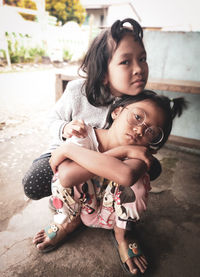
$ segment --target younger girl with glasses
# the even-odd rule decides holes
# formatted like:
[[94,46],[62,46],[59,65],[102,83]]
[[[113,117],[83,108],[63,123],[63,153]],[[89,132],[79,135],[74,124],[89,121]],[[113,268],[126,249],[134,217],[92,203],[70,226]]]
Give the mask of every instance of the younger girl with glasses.
[[158,95],[151,91],[145,91],[135,96],[124,96],[115,103],[111,107],[107,120],[109,126],[108,129],[97,129],[87,126],[87,138],[81,138],[73,137],[67,140],[66,144],[55,150],[50,161],[51,166],[54,172],[57,172],[52,183],[52,192],[54,196],[53,203],[58,212],[54,217],[54,223],[38,233],[35,237],[33,241],[42,252],[50,251],[55,248],[57,243],[61,241],[68,233],[74,230],[79,219],[87,226],[100,228],[113,229],[115,236],[120,256],[124,269],[133,275],[137,274],[138,269],[143,273],[147,267],[147,262],[138,245],[135,241],[128,241],[126,237],[126,232],[129,228],[130,223],[139,220],[142,212],[146,209],[148,194],[151,188],[148,172],[148,168],[151,166],[141,153],[141,148],[153,149],[158,150],[164,145],[168,138],[172,128],[172,124],[174,117],[182,115],[182,111],[186,106],[186,101],[182,98],[177,98],[172,101],[167,97]]

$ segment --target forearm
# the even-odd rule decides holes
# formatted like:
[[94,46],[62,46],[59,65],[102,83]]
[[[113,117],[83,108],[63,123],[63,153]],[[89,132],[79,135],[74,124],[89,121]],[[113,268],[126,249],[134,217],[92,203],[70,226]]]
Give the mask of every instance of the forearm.
[[[137,180],[144,172],[145,165],[140,160],[140,164],[138,167],[138,160],[132,159],[131,164],[120,160],[121,159],[109,155],[109,153],[114,155],[114,152],[107,152],[106,154],[97,152],[78,146],[74,144],[65,145],[64,155],[68,158],[79,164],[79,165],[95,175],[103,177],[125,186],[130,186],[134,184]],[[122,157],[121,152],[118,152],[118,157]],[[142,170],[138,169],[142,166]],[[133,168],[133,163],[136,169]]]
[[127,159],[137,159],[143,161],[146,165],[148,170],[151,166],[151,163],[153,160],[154,159],[151,152],[147,147],[137,145],[126,145],[124,146],[120,146],[113,148],[108,151],[104,152],[106,154],[122,160]]
[[85,182],[90,179],[94,176],[94,174],[85,169],[75,162],[68,159],[67,159],[59,165],[58,170],[58,174],[60,182],[63,187],[72,187]]
[[116,147],[109,150],[103,153],[105,154],[116,158],[122,160],[126,158],[127,158],[127,153],[126,149],[127,151],[126,147],[122,146],[118,146],[120,147]]

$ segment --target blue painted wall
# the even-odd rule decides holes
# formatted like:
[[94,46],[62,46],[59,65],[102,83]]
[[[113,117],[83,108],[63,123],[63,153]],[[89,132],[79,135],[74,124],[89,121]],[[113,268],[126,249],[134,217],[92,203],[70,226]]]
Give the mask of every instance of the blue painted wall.
[[[180,80],[196,81],[200,81],[200,32],[171,32],[149,31],[144,31],[144,43],[146,48],[149,67],[149,78],[156,78]],[[182,116],[174,121],[174,125],[172,131],[173,135],[196,139],[200,140],[200,94],[190,94],[175,92],[163,92],[159,91],[157,92],[168,96],[171,98],[183,96],[189,102],[189,106]]]

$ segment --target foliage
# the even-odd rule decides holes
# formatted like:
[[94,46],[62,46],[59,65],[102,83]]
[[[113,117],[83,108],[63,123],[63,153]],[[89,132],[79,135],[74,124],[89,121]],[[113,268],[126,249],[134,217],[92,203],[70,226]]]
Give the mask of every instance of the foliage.
[[58,21],[61,21],[62,23],[63,24],[67,22],[68,21],[75,21],[79,24],[81,24],[84,22],[85,18],[86,15],[85,10],[80,3],[80,0],[59,0],[61,1],[53,0],[46,0],[46,10],[49,11],[50,15],[57,17]]
[[[4,4],[5,4],[18,7],[25,8],[29,9],[36,10],[36,3],[34,1],[28,0],[4,0]],[[20,14],[27,20],[33,20],[31,21],[35,20],[36,16],[35,15],[31,15],[22,13]]]
[[64,49],[63,52],[63,58],[66,62],[67,61],[71,60],[72,56],[72,53],[71,55],[69,51]]
[[[18,36],[14,33],[10,34],[6,33],[7,40],[8,44],[8,51],[10,56],[11,62],[12,63],[16,63],[25,62],[23,63],[32,62],[39,62],[42,60],[42,56],[45,56],[46,53],[44,49],[40,46],[32,46],[27,47],[26,43],[21,42],[24,40],[24,42],[26,42],[26,40],[30,39],[30,37],[21,35],[18,35]],[[3,53],[4,55],[4,59],[5,57],[5,53]]]
[[[58,0],[60,1],[54,0],[46,0],[46,9],[49,13],[50,15],[55,16],[58,20],[62,22],[62,24],[66,23],[68,21],[75,21],[79,24],[81,24],[84,22],[86,15],[85,9],[81,6],[80,0]],[[34,1],[28,0],[3,0],[4,4],[25,8],[36,10],[36,4]],[[25,19],[30,20],[35,20],[37,16],[22,13],[22,15]]]
[[[45,50],[45,45],[41,45],[35,44],[31,37],[27,35],[17,34],[13,32],[11,33],[6,32],[6,36],[8,45],[8,50],[11,62],[12,63],[27,63],[42,62],[44,56],[48,56]],[[72,59],[72,55],[70,51],[66,48],[68,47],[63,47],[63,58],[65,61],[69,61]],[[5,50],[1,49],[0,50],[0,59],[6,59],[6,54]]]

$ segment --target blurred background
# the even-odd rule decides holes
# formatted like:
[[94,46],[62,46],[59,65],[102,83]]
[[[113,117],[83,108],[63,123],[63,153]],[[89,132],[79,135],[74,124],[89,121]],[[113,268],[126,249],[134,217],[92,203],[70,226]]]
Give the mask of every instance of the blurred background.
[[199,145],[200,135],[200,114],[199,110],[200,100],[199,96],[200,90],[200,65],[199,61],[200,53],[200,18],[198,12],[200,8],[200,2],[196,0],[122,0],[63,0],[59,1],[51,0],[0,0],[0,129],[5,131],[6,127],[15,126],[31,117],[33,112],[38,114],[42,111],[48,110],[55,102],[55,85],[56,75],[60,74],[70,76],[77,76],[77,69],[91,41],[102,29],[111,25],[115,20],[130,17],[138,21],[144,29],[144,41],[148,56],[148,61],[150,72],[149,77],[150,87],[161,93],[166,94],[171,97],[185,96],[190,103],[189,108],[182,117],[175,122],[172,133],[176,137],[191,139],[190,144]]

